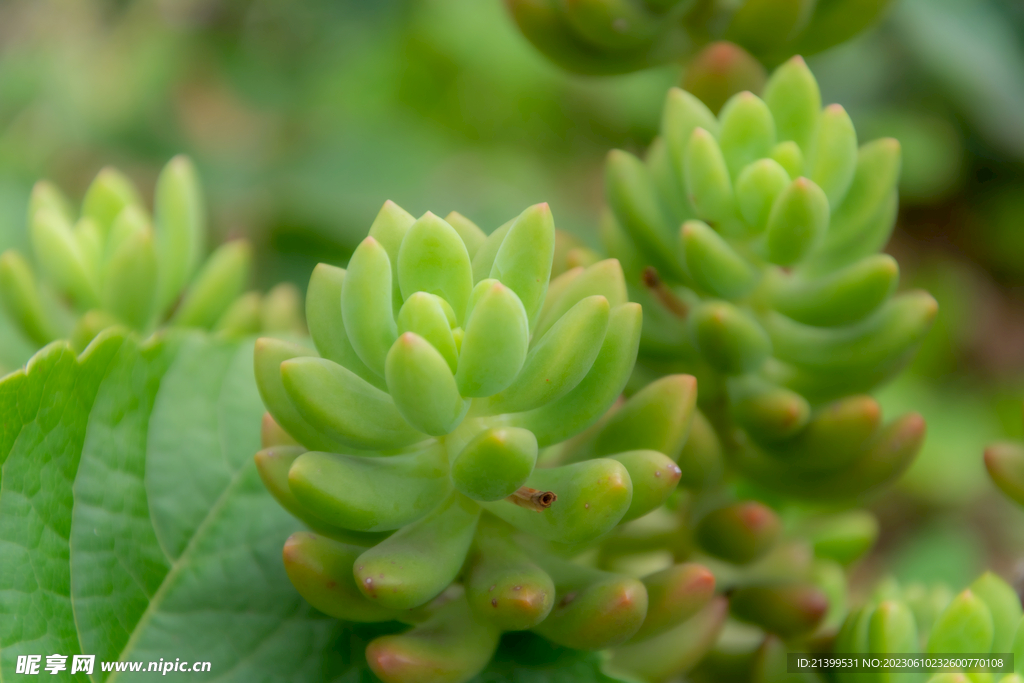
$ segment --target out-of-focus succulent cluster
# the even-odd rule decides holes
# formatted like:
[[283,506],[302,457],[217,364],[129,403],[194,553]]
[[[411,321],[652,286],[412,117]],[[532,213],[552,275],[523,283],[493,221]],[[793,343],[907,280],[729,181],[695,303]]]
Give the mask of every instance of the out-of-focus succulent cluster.
[[136,187],[125,175],[113,168],[103,168],[87,190],[79,213],[55,185],[40,180],[33,189],[28,209],[28,227],[36,267],[21,253],[13,248],[0,255],[0,302],[23,335],[39,347],[57,339],[68,338],[81,350],[103,329],[118,324],[145,334],[162,325],[220,331],[237,336],[261,331],[294,332],[302,330],[298,291],[287,285],[278,286],[264,297],[255,291],[243,294],[250,274],[252,249],[246,240],[228,241],[206,258],[205,205],[195,168],[189,158],[179,155],[165,166],[156,184],[153,214],[149,214]]
[[687,59],[713,40],[727,40],[739,44],[765,63],[776,64],[795,53],[812,54],[847,40],[872,24],[889,4],[888,0],[741,0],[735,3],[712,0],[505,0],[519,28],[535,47],[562,67],[579,73],[596,74],[624,73],[672,61]]
[[306,314],[315,350],[267,337],[256,342],[256,379],[267,410],[263,450],[255,457],[264,482],[280,503],[312,528],[288,540],[283,559],[296,589],[321,611],[351,621],[403,621],[414,625],[407,633],[379,637],[366,648],[369,664],[384,681],[462,681],[487,664],[503,631],[532,629],[558,644],[586,651],[653,639],[706,610],[722,613],[722,601],[712,602],[714,577],[700,565],[679,563],[636,578],[568,560],[587,543],[662,506],[679,481],[676,444],[686,432],[695,398],[693,377],[668,377],[656,396],[635,396],[596,428],[586,459],[550,448],[592,426],[616,402],[633,368],[642,325],[640,305],[628,302],[620,265],[613,259],[593,265],[588,276],[548,288],[556,235],[548,205],[535,205],[488,236],[461,215],[413,217],[389,201],[344,270],[321,263],[310,278]]
[[[1020,659],[1024,654],[1024,625],[1020,598],[1011,586],[993,573],[985,573],[957,595],[943,584],[927,586],[918,582],[901,586],[893,580],[881,582],[865,605],[851,612],[837,638],[834,648],[836,652],[863,655],[908,654],[923,653],[935,655],[1010,653],[1014,655],[1014,672],[1022,671]],[[901,680],[935,683],[974,680],[999,680],[1003,683],[1017,683],[1022,679],[1015,672],[1002,677],[987,673],[960,674],[949,672],[931,676],[921,673],[898,674]],[[890,680],[894,674],[840,673],[836,676],[839,682]]]
[[[886,244],[896,218],[899,144],[886,138],[858,146],[855,130],[841,106],[821,108],[818,86],[800,57],[777,69],[765,88],[764,100],[746,92],[733,96],[716,119],[700,101],[678,88],[668,93],[661,134],[643,161],[624,151],[612,151],[607,164],[607,189],[610,207],[601,232],[608,251],[622,262],[632,299],[644,304],[645,318],[635,385],[665,373],[688,372],[700,379],[701,410],[695,417],[695,434],[708,433],[707,460],[722,458],[760,486],[798,499],[854,498],[896,477],[912,459],[923,436],[923,421],[912,414],[881,427],[878,403],[863,394],[891,377],[907,363],[935,316],[936,303],[926,292],[895,293],[899,268],[890,256],[876,253]],[[708,478],[689,480],[698,487],[710,484],[719,468],[702,465]],[[579,265],[559,277],[571,280],[583,270]],[[594,257],[580,250],[576,260]]]

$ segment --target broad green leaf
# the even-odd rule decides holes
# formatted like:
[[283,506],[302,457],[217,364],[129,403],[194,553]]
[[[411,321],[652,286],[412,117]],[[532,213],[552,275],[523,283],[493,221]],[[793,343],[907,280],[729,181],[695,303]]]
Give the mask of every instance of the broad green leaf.
[[[347,625],[314,612],[289,584],[279,555],[285,538],[299,526],[266,493],[251,458],[259,446],[259,421],[263,411],[252,375],[252,344],[217,341],[197,333],[140,343],[115,329],[102,333],[79,359],[62,342],[47,346],[24,370],[0,380],[0,465],[0,679],[13,680],[18,654],[62,655],[96,654],[97,663],[91,681],[135,680],[139,674],[101,672],[101,661],[210,661],[211,673],[184,674],[186,680],[265,681],[335,681],[368,676],[358,643],[366,640]],[[51,680],[90,680],[66,670]]]
[[[0,458],[3,474],[0,483],[0,676],[13,678],[18,655],[62,653],[69,656],[82,653],[75,626],[70,593],[70,549],[72,490],[86,433],[86,425],[101,382],[122,345],[122,339],[107,334],[91,346],[78,361],[67,344],[53,343],[38,353],[25,369],[8,376],[0,385],[0,414],[3,424]],[[65,680],[87,680],[80,675]]]

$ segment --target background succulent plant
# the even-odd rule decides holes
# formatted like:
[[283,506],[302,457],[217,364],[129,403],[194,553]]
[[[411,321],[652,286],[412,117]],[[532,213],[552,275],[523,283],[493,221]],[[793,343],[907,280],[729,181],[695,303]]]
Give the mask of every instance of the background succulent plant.
[[581,73],[603,74],[627,72],[690,57],[710,41],[721,39],[737,42],[767,64],[777,63],[795,53],[812,54],[847,40],[871,25],[889,4],[888,0],[835,0],[817,3],[800,0],[748,0],[730,3],[695,0],[505,0],[520,29],[536,48],[564,68]]
[[[1021,671],[1019,659],[1024,640],[1020,597],[1006,582],[992,573],[985,573],[956,595],[944,584],[926,585],[919,583],[902,586],[892,580],[881,583],[866,604],[849,615],[835,643],[835,651],[862,654],[906,653],[955,654],[1014,653],[1014,671]],[[961,680],[955,671],[931,676],[921,673],[904,675],[920,681]],[[1020,680],[1017,674],[1000,675],[974,673],[970,678],[985,677],[1010,683]],[[863,674],[839,673],[838,681],[863,680]],[[884,679],[883,674],[873,674],[874,679]]]
[[54,184],[40,180],[34,187],[27,212],[30,237],[39,276],[27,258],[14,248],[0,254],[0,301],[23,335],[39,347],[59,338],[72,338],[77,348],[84,349],[98,332],[116,323],[145,334],[162,325],[213,330],[240,335],[266,330],[301,331],[298,291],[287,285],[278,286],[265,298],[254,292],[243,295],[250,273],[252,249],[245,239],[226,242],[206,258],[206,209],[196,170],[188,157],[177,156],[165,166],[156,183],[152,217],[133,183],[117,169],[105,168],[96,177],[86,192],[78,218],[69,201]]
[[[880,430],[878,405],[861,394],[890,378],[909,360],[936,313],[936,302],[924,292],[896,294],[898,267],[890,256],[876,253],[886,242],[894,223],[899,159],[899,144],[889,138],[858,146],[853,127],[840,105],[822,108],[816,83],[801,59],[795,58],[772,74],[763,100],[747,92],[734,96],[716,119],[703,104],[680,89],[668,94],[662,132],[643,162],[626,152],[612,151],[606,168],[610,209],[601,228],[606,247],[623,265],[632,298],[644,304],[646,314],[635,384],[663,372],[689,371],[700,380],[702,412],[696,420],[709,422],[733,465],[763,486],[800,498],[855,497],[895,477],[911,461],[924,431],[919,416],[908,415]],[[575,278],[578,267],[560,277]]]

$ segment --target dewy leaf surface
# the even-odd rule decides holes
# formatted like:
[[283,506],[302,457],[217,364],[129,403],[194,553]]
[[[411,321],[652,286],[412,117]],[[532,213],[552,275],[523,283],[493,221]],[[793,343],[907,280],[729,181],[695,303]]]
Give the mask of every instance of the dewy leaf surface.
[[70,675],[70,654],[95,654],[97,662],[91,681],[150,679],[154,674],[103,673],[99,661],[210,661],[210,673],[173,674],[184,681],[311,681],[358,680],[367,673],[361,656],[353,657],[351,628],[314,612],[293,590],[281,564],[280,547],[297,524],[270,499],[256,473],[251,456],[258,448],[261,405],[252,375],[252,344],[219,341],[200,335],[140,343],[117,332],[105,332],[78,360],[66,345],[47,346],[24,371],[0,380],[0,465],[0,681],[13,681],[17,655],[68,655],[68,669],[49,680],[91,680],[82,674]]

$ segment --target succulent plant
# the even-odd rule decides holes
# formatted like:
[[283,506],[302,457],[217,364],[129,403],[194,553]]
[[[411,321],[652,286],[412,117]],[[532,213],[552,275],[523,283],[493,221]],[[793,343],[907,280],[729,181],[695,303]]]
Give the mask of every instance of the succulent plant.
[[711,41],[726,40],[739,44],[767,64],[776,64],[795,53],[812,54],[847,40],[871,25],[888,5],[888,0],[835,0],[816,2],[809,0],[741,0],[734,2],[699,0],[505,0],[519,28],[535,47],[562,67],[579,73],[602,74],[624,73],[664,63],[688,58]]
[[[896,219],[899,144],[887,138],[858,146],[853,124],[840,105],[821,106],[817,83],[799,56],[776,70],[765,87],[764,100],[746,91],[733,96],[717,118],[699,100],[677,88],[668,93],[661,132],[643,161],[624,151],[612,151],[607,162],[607,190],[610,206],[601,226],[604,245],[623,265],[631,298],[644,304],[645,319],[634,386],[664,373],[689,372],[700,380],[701,409],[694,417],[694,433],[706,432],[703,460],[715,460],[724,451],[730,464],[760,486],[802,499],[854,498],[894,478],[910,463],[923,437],[923,420],[912,413],[881,428],[879,404],[864,394],[899,372],[929,328],[938,306],[924,291],[895,294],[899,270],[894,258],[876,252],[885,245]],[[552,281],[553,288],[585,271],[578,265]]]
[[[1024,620],[1019,596],[1006,582],[991,572],[987,572],[958,594],[941,584],[928,586],[915,582],[902,587],[894,580],[882,582],[865,605],[852,612],[846,620],[834,646],[836,652],[860,654],[914,653],[949,654],[1014,653],[1014,671],[1022,671],[1020,658],[1024,653]],[[922,673],[899,674],[899,679],[935,683],[967,679],[956,673],[943,673],[929,677]],[[991,674],[972,674],[970,679],[999,680],[1014,683],[1021,679],[1015,674],[993,678]],[[841,683],[864,680],[866,674],[839,673],[837,680]],[[867,674],[876,680],[888,680],[884,674]]]
[[653,401],[637,396],[595,428],[595,457],[546,462],[554,446],[594,425],[617,400],[633,368],[642,323],[640,305],[628,302],[621,270],[614,259],[594,265],[591,276],[564,287],[548,287],[556,231],[546,203],[530,207],[488,236],[458,213],[442,219],[428,212],[417,220],[388,201],[345,269],[319,264],[311,276],[306,302],[309,331],[316,350],[270,337],[256,341],[255,373],[266,408],[263,450],[255,458],[264,482],[281,504],[311,527],[293,536],[284,547],[284,563],[297,590],[319,610],[349,621],[400,620],[414,625],[409,632],[374,639],[366,649],[370,666],[384,681],[465,681],[487,664],[502,632],[530,629],[563,646],[590,651],[655,636],[688,620],[712,600],[714,581],[705,568],[682,564],[637,579],[568,560],[565,553],[661,506],[679,481],[680,471],[672,459],[687,427],[695,393],[692,378],[678,377]]
[[245,334],[266,330],[285,331],[301,329],[298,292],[291,285],[280,285],[264,297],[253,291],[243,295],[251,267],[252,249],[246,240],[227,241],[204,260],[206,237],[204,200],[196,171],[188,157],[178,155],[165,166],[156,183],[153,216],[148,213],[137,189],[126,176],[112,167],[101,170],[87,190],[78,218],[65,195],[49,181],[38,181],[32,192],[27,213],[30,238],[40,278],[24,255],[12,248],[0,255],[0,300],[12,321],[27,339],[40,347],[57,339],[69,338],[81,350],[102,330],[116,324],[145,334],[164,324]]

